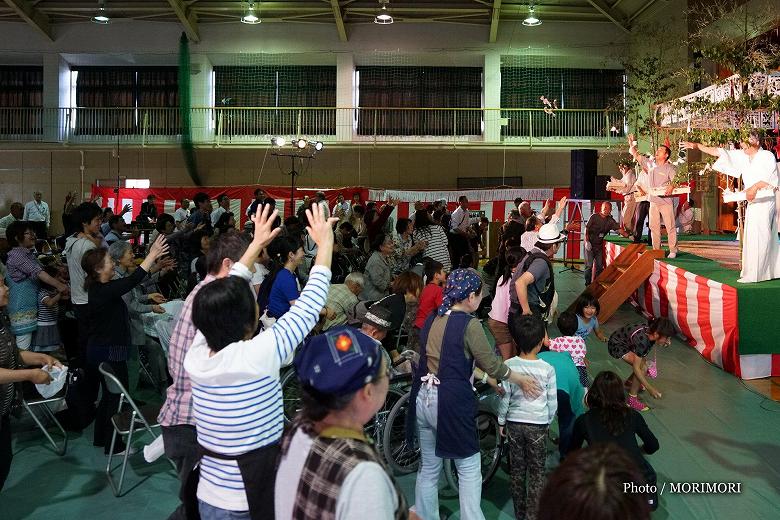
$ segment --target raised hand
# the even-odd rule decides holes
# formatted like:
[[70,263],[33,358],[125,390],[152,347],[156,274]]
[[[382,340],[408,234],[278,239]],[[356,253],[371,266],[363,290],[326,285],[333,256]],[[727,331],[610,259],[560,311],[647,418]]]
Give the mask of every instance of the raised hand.
[[170,257],[167,257],[157,261],[157,265],[162,273],[164,274],[174,269],[177,265],[174,259]]
[[158,237],[151,246],[149,252],[143,261],[140,266],[146,273],[150,272],[156,261],[160,257],[167,254],[169,246],[166,242],[164,235],[159,235]]
[[319,205],[312,205],[312,207],[306,210],[306,214],[309,224],[306,228],[308,235],[312,238],[319,248],[324,247],[333,247],[334,235],[332,227],[339,220],[336,218],[325,218],[322,209]]
[[697,149],[698,147],[698,143],[694,142],[682,141],[680,144],[682,148],[686,150],[690,150]]
[[272,229],[278,215],[278,211],[267,204],[258,204],[257,209],[254,215],[249,216],[254,225],[254,232],[253,239],[249,246],[241,258],[239,262],[252,272],[254,264],[264,248],[281,232],[281,227]]
[[151,257],[153,261],[160,257],[168,252],[169,247],[165,239],[164,235],[159,235],[152,245],[151,245],[147,259]]
[[278,210],[274,209],[271,212],[272,206],[269,204],[264,204],[258,205],[256,213],[250,217],[254,225],[253,247],[258,247],[256,256],[265,247],[281,232],[281,228],[272,229],[278,215]]

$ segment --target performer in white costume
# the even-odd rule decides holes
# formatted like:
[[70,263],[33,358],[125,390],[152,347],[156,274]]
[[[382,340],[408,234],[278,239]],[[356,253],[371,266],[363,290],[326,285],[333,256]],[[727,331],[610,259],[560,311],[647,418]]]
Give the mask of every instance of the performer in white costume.
[[636,208],[636,201],[633,194],[634,190],[634,185],[637,180],[637,176],[631,165],[626,163],[622,163],[617,166],[622,177],[618,179],[611,177],[611,183],[614,183],[618,186],[612,189],[608,183],[607,191],[613,191],[624,196],[624,200],[621,215],[621,224],[624,229],[631,231],[633,227],[633,221]]
[[775,194],[771,192],[778,190],[778,168],[773,154],[766,150],[761,150],[759,133],[751,132],[746,142],[741,143],[740,149],[736,150],[707,146],[693,142],[684,142],[684,146],[689,149],[698,149],[707,154],[719,157],[712,169],[736,178],[742,178],[748,203],[745,214],[742,256],[742,269],[738,283],[751,283],[780,278],[780,247],[778,243]]

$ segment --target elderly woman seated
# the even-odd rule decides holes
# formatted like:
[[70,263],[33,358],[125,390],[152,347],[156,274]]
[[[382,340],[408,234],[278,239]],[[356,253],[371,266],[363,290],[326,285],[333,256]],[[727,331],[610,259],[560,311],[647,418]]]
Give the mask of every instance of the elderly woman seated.
[[376,237],[371,244],[372,253],[366,265],[364,273],[365,283],[364,288],[361,294],[361,299],[368,301],[376,301],[387,295],[393,276],[390,258],[394,250],[393,237],[380,233]]

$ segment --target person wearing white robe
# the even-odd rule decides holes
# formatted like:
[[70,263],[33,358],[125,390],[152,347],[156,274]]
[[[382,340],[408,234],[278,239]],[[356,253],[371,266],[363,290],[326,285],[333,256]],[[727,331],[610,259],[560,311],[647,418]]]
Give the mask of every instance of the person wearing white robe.
[[617,181],[622,183],[623,187],[618,189],[610,190],[615,192],[624,196],[623,206],[621,212],[621,223],[624,229],[631,230],[633,225],[633,221],[637,204],[634,195],[634,185],[638,179],[635,170],[629,165],[624,163],[617,166],[621,174],[621,179],[611,178],[612,181]]
[[738,283],[751,283],[780,278],[780,247],[778,243],[775,193],[769,195],[766,190],[775,192],[778,188],[778,169],[773,153],[760,148],[760,139],[757,133],[751,132],[747,142],[743,142],[737,150],[706,146],[696,142],[684,142],[684,146],[689,149],[698,149],[707,154],[718,157],[712,169],[736,178],[742,178],[748,203],[745,213],[742,254],[742,267]]

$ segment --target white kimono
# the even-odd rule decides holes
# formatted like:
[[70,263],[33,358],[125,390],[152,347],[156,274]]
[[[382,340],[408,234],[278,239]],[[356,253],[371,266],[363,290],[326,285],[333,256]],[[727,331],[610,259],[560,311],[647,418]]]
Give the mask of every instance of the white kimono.
[[[751,283],[780,278],[780,247],[778,243],[776,211],[776,200],[774,196],[758,198],[748,204],[745,214],[742,256],[742,269],[738,283]],[[733,177],[742,178],[746,190],[761,180],[774,187],[778,187],[778,168],[773,154],[766,150],[760,150],[751,158],[741,150],[730,150],[719,148],[719,157],[713,166],[713,169]]]

